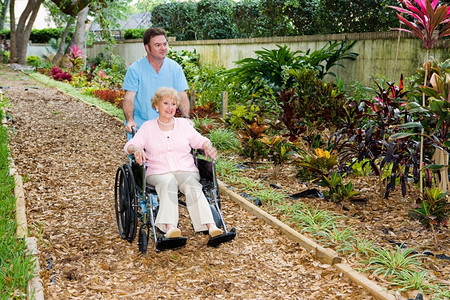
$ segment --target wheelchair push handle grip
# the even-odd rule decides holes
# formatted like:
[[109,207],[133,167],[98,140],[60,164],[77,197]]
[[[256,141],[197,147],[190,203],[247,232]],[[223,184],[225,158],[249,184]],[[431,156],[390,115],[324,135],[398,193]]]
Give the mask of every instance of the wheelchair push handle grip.
[[131,133],[133,137],[136,133],[137,131],[137,128],[134,126],[132,126],[131,130],[132,128],[132,132]]

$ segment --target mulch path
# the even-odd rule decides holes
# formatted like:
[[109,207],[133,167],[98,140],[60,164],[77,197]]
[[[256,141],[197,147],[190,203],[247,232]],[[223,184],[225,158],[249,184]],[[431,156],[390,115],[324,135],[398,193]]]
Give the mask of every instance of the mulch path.
[[206,247],[207,235],[194,234],[184,207],[180,211],[180,226],[188,241],[186,248],[155,253],[150,242],[148,254],[140,254],[136,242],[128,243],[120,238],[117,231],[114,209],[114,178],[117,167],[128,160],[122,150],[125,142],[124,127],[110,116],[55,89],[49,88],[31,79],[24,74],[12,71],[3,65],[0,69],[0,84],[12,105],[6,110],[12,118],[9,125],[13,128],[10,140],[11,155],[19,172],[23,176],[27,211],[27,218],[30,234],[38,238],[39,260],[46,299],[296,299],[373,299],[369,294],[335,271],[334,267],[321,264],[302,248],[225,197],[222,198],[222,209],[228,226],[236,228],[238,234],[235,240],[216,248]]

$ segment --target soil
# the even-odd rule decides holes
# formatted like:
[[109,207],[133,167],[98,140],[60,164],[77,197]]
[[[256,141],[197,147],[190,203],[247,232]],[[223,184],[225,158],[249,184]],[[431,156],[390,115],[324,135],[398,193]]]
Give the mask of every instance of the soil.
[[[30,235],[38,238],[40,272],[46,299],[300,299],[373,299],[366,291],[352,283],[332,266],[321,264],[308,252],[225,197],[222,197],[222,209],[228,228],[235,227],[237,231],[236,239],[217,248],[206,247],[207,236],[193,231],[185,208],[180,208],[180,227],[184,236],[188,237],[188,244],[183,249],[154,252],[150,241],[148,254],[140,254],[135,241],[131,243],[121,239],[117,230],[114,208],[114,180],[117,167],[126,162],[127,158],[122,149],[125,143],[124,127],[120,122],[94,107],[35,81],[21,72],[13,71],[5,65],[0,65],[0,86],[12,105],[6,110],[10,118],[8,125],[12,128],[10,141],[11,155],[19,172],[23,176]],[[354,183],[368,201],[357,203],[344,203],[345,209],[322,199],[301,199],[323,209],[335,211],[350,217],[345,222],[366,231],[371,239],[386,247],[394,247],[388,240],[405,242],[407,246],[449,255],[449,228],[440,228],[438,234],[439,248],[435,249],[431,233],[409,218],[406,213],[415,199],[400,197],[396,191],[387,202],[378,197],[376,182],[370,179],[357,179]],[[257,168],[249,168],[244,172],[266,184],[275,184],[288,193],[296,193],[309,188],[296,180],[294,173],[287,168],[276,178]],[[425,263],[436,278],[448,280],[450,272],[449,260],[426,258]],[[382,285],[384,280],[375,278]],[[357,267],[358,263],[349,261]]]

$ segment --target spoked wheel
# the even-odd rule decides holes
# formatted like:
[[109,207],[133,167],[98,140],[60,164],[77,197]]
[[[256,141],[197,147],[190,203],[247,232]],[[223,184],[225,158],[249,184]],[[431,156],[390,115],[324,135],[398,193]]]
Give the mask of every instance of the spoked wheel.
[[131,243],[134,239],[136,234],[137,222],[137,201],[135,193],[135,188],[133,176],[130,166],[126,164],[123,166],[117,169],[115,181],[115,204],[116,220],[118,227],[119,235]]
[[147,253],[148,243],[149,233],[149,229],[147,225],[146,224],[142,224],[139,231],[138,241],[138,245],[140,253],[145,254]]

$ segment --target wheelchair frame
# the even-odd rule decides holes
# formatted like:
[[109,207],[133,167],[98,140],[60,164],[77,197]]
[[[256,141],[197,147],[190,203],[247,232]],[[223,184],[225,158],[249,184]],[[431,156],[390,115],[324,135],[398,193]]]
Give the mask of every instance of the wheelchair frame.
[[[139,228],[138,241],[139,251],[145,255],[147,251],[151,228],[156,251],[179,248],[184,247],[187,241],[187,237],[173,238],[165,238],[163,233],[155,226],[155,221],[158,210],[158,197],[155,188],[146,184],[145,169],[145,165],[139,166],[133,157],[129,163],[125,164],[117,169],[115,180],[115,206],[116,220],[120,237],[131,243],[135,239],[139,223]],[[218,236],[209,238],[207,246],[218,247],[221,243],[230,241],[234,239],[236,235],[235,227],[228,231],[220,209],[220,197],[217,179],[216,180],[215,162],[211,162],[198,157],[199,154],[203,154],[201,150],[194,150],[193,154],[195,163],[200,173],[202,188],[209,204],[217,227],[222,228],[224,233]],[[180,199],[179,203],[186,205]],[[139,184],[136,184],[136,179]]]

